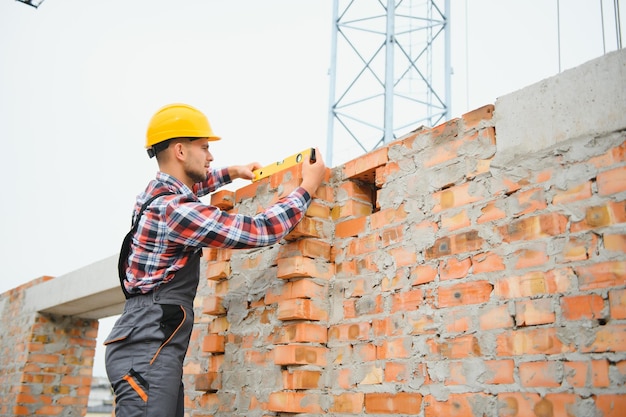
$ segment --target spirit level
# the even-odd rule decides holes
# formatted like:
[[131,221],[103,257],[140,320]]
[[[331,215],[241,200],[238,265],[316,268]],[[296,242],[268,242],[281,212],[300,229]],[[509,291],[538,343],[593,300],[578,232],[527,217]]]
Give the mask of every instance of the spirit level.
[[257,170],[253,171],[254,177],[253,181],[257,181],[261,179],[269,176],[277,172],[291,167],[303,161],[305,157],[309,157],[311,162],[315,162],[316,158],[315,152],[315,148],[310,148],[303,151],[288,157],[282,160],[266,166]]

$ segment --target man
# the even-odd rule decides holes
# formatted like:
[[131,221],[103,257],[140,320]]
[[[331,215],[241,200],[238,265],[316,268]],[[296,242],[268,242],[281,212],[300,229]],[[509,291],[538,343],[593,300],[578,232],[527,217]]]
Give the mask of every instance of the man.
[[193,302],[199,280],[199,263],[202,247],[249,248],[271,245],[279,241],[294,228],[302,218],[323,178],[326,168],[318,151],[316,162],[303,161],[301,186],[262,213],[254,216],[228,214],[216,207],[204,204],[198,199],[237,178],[252,180],[254,170],[262,167],[257,163],[218,169],[209,167],[213,159],[208,142],[217,140],[205,115],[193,106],[176,103],[161,108],[152,118],[148,127],[146,146],[150,157],[156,157],[159,168],[156,177],[138,197],[133,216],[133,228],[124,243],[119,260],[120,283],[127,298],[124,310],[106,341],[106,370],[116,397],[116,417],[182,417],[184,413],[182,375],[183,363],[193,325]]

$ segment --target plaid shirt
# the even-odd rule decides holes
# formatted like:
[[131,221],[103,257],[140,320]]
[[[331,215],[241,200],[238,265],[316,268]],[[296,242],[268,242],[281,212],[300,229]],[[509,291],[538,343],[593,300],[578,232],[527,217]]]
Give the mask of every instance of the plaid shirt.
[[198,199],[212,192],[221,186],[231,182],[227,168],[212,169],[206,181],[195,185],[193,190],[175,178],[162,172],[158,172],[156,177],[138,197],[133,216],[134,221],[142,204],[152,196],[165,191],[175,193],[157,198],[144,212],[139,221],[137,232],[133,236],[126,274],[125,287],[129,293],[146,293],[158,286],[171,280],[176,272],[182,268],[191,254],[203,247],[234,248],[251,248],[271,245],[279,241],[294,228],[304,215],[311,202],[311,198],[307,191],[300,187],[265,211],[255,216],[227,213],[214,206],[204,204]]

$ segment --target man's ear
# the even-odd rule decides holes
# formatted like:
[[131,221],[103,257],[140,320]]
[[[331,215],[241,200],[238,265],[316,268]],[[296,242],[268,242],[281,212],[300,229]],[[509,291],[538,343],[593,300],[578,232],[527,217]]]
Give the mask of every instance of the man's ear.
[[177,159],[182,160],[185,158],[186,153],[186,149],[183,143],[181,142],[175,142],[172,146],[171,144],[172,150],[174,155]]

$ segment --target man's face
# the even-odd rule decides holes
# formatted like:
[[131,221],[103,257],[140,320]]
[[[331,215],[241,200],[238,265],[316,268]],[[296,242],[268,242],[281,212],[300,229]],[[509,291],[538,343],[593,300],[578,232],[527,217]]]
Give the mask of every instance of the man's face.
[[187,176],[192,179],[195,183],[205,181],[207,177],[211,161],[213,161],[213,157],[209,150],[209,141],[205,137],[191,141],[185,142],[184,145],[187,151],[187,157],[184,164],[184,169]]

